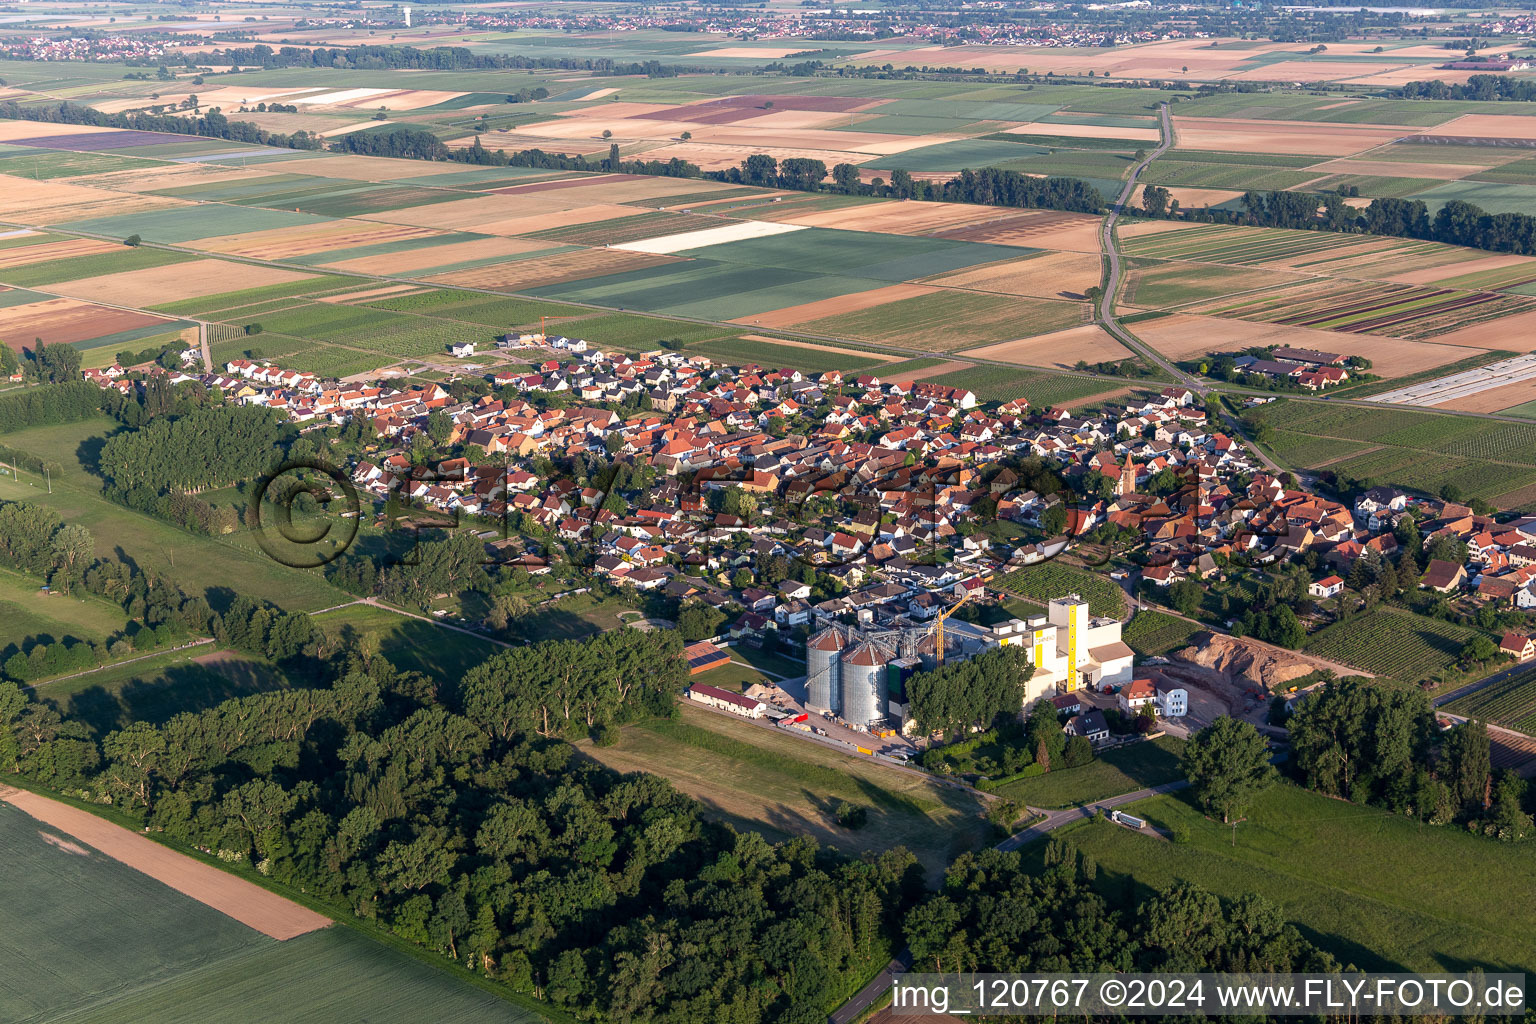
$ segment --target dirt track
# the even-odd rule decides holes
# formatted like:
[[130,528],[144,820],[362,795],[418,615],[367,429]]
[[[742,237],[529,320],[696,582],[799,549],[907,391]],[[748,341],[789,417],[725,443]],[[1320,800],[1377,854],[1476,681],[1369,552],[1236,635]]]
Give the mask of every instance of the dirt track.
[[0,786],[0,797],[38,820],[69,835],[108,856],[274,939],[284,940],[329,926],[331,920],[258,886],[161,845],[89,813],[40,795]]

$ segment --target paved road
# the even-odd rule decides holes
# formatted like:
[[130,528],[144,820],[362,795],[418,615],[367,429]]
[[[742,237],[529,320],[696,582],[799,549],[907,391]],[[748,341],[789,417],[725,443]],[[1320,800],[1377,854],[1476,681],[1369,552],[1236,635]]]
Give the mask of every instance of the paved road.
[[995,848],[1006,851],[1015,850],[1065,825],[1094,817],[1097,813],[1155,796],[1177,791],[1186,788],[1189,784],[1187,779],[1122,794],[1092,803],[1061,810],[1042,810],[1030,808],[1037,813],[1046,813],[1046,819],[1003,841]]
[[1157,148],[1133,169],[1101,228],[1101,248],[1108,260],[1109,270],[1099,310],[1099,322],[1112,336],[1198,393],[1204,394],[1209,388],[1178,368],[1158,352],[1138,339],[1118,323],[1114,311],[1116,296],[1122,277],[1120,255],[1115,243],[1113,228],[1122,210],[1130,200],[1135,188],[1138,175],[1154,160],[1172,146],[1174,139],[1169,109],[1166,103],[1160,106],[1161,140]]
[[1434,707],[1441,707],[1461,697],[1467,696],[1488,687],[1504,681],[1521,672],[1530,670],[1532,666],[1529,662],[1514,664],[1477,681],[1433,698],[1432,703]]

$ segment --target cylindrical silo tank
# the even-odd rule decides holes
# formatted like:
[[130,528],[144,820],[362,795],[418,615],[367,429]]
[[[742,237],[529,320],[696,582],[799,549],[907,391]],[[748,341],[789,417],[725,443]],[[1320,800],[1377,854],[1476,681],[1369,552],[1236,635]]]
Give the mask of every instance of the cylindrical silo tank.
[[888,653],[875,644],[865,641],[845,651],[842,657],[843,719],[850,724],[868,728],[884,720],[886,701],[886,666],[890,659]]
[[814,635],[807,643],[807,706],[819,710],[826,710],[840,714],[842,701],[841,672],[840,654],[848,642],[846,633],[837,626],[831,626]]

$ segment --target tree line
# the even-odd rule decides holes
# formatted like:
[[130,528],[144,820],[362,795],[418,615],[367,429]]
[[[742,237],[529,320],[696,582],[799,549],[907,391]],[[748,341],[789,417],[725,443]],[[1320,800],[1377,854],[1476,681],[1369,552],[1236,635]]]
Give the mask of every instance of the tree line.
[[276,49],[263,44],[253,46],[216,49],[207,54],[188,53],[183,56],[187,66],[227,64],[244,67],[279,68],[308,67],[371,70],[511,70],[542,69],[588,71],[601,75],[672,77],[680,73],[716,73],[716,69],[684,65],[668,66],[654,60],[622,63],[606,58],[537,57],[476,52],[464,47],[437,47],[423,48],[395,45],[363,44],[347,47],[309,47],[282,46]]
[[[416,673],[402,673],[356,644],[336,653],[328,685],[237,698],[157,724],[139,721],[96,740],[85,729],[8,684],[0,684],[0,766],[57,788],[86,792],[175,844],[199,847],[327,903],[334,914],[353,914],[478,974],[570,1011],[582,1020],[684,1022],[706,1019],[814,1024],[899,947],[901,918],[922,892],[921,869],[904,849],[853,860],[800,838],[779,845],[704,818],[701,806],[656,776],[612,772],[564,744],[485,717],[477,690],[441,693]],[[481,681],[516,689],[550,684],[544,663],[598,648],[623,659],[636,714],[645,712],[641,675],[677,654],[675,636],[620,630],[603,647],[553,642],[492,665]]]
[[1514,212],[1490,214],[1475,205],[1458,199],[1447,202],[1431,218],[1425,201],[1385,197],[1374,199],[1363,211],[1354,216],[1337,193],[1262,192],[1250,191],[1243,195],[1243,222],[1266,227],[1346,231],[1429,240],[1466,247],[1528,255],[1536,253],[1536,216]]
[[1022,647],[1010,646],[987,651],[966,660],[949,662],[933,670],[916,673],[905,683],[912,716],[921,734],[942,733],[950,740],[962,736],[974,726],[987,726],[1000,714],[1017,714],[1022,706],[1026,681],[1032,676],[1034,669]]
[[1288,722],[1296,772],[1304,784],[1320,793],[1384,807],[1434,824],[1459,824],[1504,840],[1524,839],[1532,834],[1532,817],[1523,810],[1526,782],[1509,770],[1493,772],[1487,726],[1471,721],[1442,734],[1427,696],[1420,692],[1381,687],[1364,680],[1349,678],[1329,683],[1307,695]]
[[1406,99],[1497,101],[1536,102],[1536,83],[1528,79],[1494,74],[1471,75],[1463,84],[1451,84],[1438,80],[1409,82],[1397,92],[1400,97]]
[[232,121],[216,109],[190,117],[139,112],[107,113],[88,107],[66,102],[44,106],[23,106],[12,99],[0,103],[0,118],[52,123],[61,123],[209,137],[263,146],[309,150],[323,148],[323,139],[302,130],[289,134],[270,132],[248,122]]

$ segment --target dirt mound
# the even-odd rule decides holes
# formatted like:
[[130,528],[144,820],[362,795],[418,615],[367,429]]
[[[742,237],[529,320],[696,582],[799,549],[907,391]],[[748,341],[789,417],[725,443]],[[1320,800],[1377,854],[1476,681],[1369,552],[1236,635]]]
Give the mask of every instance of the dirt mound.
[[1174,659],[1218,673],[1237,685],[1256,687],[1272,691],[1283,688],[1289,682],[1313,672],[1316,667],[1301,658],[1275,648],[1249,640],[1206,632],[1197,635],[1194,644],[1170,655]]

